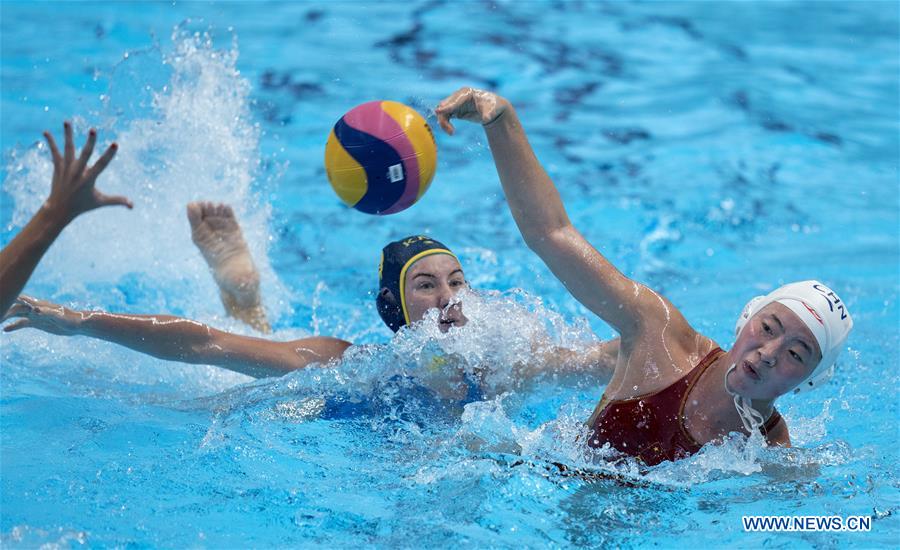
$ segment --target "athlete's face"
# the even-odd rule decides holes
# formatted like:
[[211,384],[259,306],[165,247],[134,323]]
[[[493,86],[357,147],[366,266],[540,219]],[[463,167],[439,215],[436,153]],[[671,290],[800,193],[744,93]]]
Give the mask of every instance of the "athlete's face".
[[404,287],[405,302],[410,323],[421,320],[429,309],[436,308],[440,310],[439,325],[442,332],[446,332],[452,326],[463,326],[467,320],[463,314],[461,304],[457,303],[450,307],[447,307],[456,293],[467,286],[461,266],[454,257],[446,254],[433,254],[418,260],[407,270]]
[[766,306],[752,317],[743,328],[730,354],[737,367],[728,377],[728,386],[747,399],[772,400],[796,387],[811,374],[822,358],[821,352],[813,334],[798,316],[782,304],[776,302]]

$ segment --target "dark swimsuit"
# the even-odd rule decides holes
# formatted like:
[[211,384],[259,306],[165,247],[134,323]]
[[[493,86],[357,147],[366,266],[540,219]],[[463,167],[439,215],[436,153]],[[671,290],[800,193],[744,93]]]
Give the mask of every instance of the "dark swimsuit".
[[[669,386],[657,392],[629,399],[612,401],[605,406],[590,427],[592,431],[588,444],[592,447],[602,447],[607,442],[614,448],[626,454],[637,457],[650,466],[667,460],[672,461],[689,456],[699,451],[702,445],[695,441],[686,428],[683,413],[686,399],[694,385],[703,373],[724,351],[716,347],[699,364],[683,377]],[[781,415],[776,410],[759,430],[765,435],[781,420]]]

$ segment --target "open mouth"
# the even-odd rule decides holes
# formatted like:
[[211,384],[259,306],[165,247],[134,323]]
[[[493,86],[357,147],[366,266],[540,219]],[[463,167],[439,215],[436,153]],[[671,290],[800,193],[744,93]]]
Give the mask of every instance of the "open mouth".
[[743,365],[744,370],[752,379],[760,380],[761,378],[757,370],[753,368],[753,366],[748,362],[744,360]]

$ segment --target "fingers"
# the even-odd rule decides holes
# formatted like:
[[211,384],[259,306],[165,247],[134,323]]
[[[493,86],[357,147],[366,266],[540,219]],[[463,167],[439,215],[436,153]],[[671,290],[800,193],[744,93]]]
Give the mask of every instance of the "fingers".
[[95,189],[95,196],[98,207],[111,206],[124,206],[129,209],[133,209],[133,204],[126,196],[112,196],[106,195]]
[[439,125],[447,134],[452,136],[455,132],[455,128],[449,120],[449,115],[436,111],[437,119]]
[[4,332],[11,332],[19,330],[23,328],[26,328],[30,326],[30,320],[26,318],[25,319],[21,319],[2,328]]
[[75,150],[72,125],[69,121],[64,121],[64,128],[65,141],[64,148],[64,166],[67,167],[71,166],[75,156]]
[[439,126],[448,134],[452,136],[455,132],[455,129],[449,119],[453,116],[454,108],[454,104],[452,100],[456,93],[441,102],[436,108],[435,112]]
[[20,317],[28,311],[28,308],[19,303],[14,303],[7,311],[0,320],[0,322],[5,322],[5,321],[14,317]]
[[435,109],[436,117],[439,125],[447,134],[452,135],[454,134],[455,130],[449,120],[452,115],[452,110],[450,107],[452,98],[457,94],[455,93],[441,101]]
[[39,300],[28,295],[21,294],[17,298],[15,304],[21,304],[30,308],[37,307]]
[[62,157],[52,135],[49,131],[45,131],[43,134],[50,150],[54,168],[54,172],[53,176],[55,182],[60,175],[62,163]]
[[440,102],[437,108],[438,111],[450,112],[456,109],[459,104],[467,100],[473,93],[474,89],[470,87],[462,87]]
[[27,317],[30,312],[34,310],[37,304],[37,300],[26,295],[20,295],[0,320],[0,322],[4,322],[9,319],[16,317]]
[[438,123],[443,130],[450,135],[454,135],[456,129],[450,121],[451,117],[463,118],[472,109],[465,106],[473,100],[473,88],[464,86],[443,100],[435,110]]
[[92,181],[96,179],[103,171],[115,155],[118,148],[117,144],[114,141],[107,149],[94,165],[89,169],[85,176],[87,180]]
[[77,176],[83,173],[93,151],[96,141],[96,130],[91,127],[87,141],[73,169],[72,174]]

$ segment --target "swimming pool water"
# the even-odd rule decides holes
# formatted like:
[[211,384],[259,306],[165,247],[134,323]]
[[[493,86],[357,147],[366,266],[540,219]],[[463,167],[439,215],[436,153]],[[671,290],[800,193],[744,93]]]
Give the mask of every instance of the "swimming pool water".
[[[363,348],[338,367],[257,381],[210,367],[163,363],[102,342],[23,331],[0,335],[0,540],[5,547],[59,546],[240,547],[329,545],[527,547],[736,545],[742,547],[895,547],[898,541],[898,288],[900,281],[898,162],[900,16],[895,2],[429,2],[404,3],[1,3],[0,8],[0,147],[4,153],[0,243],[8,243],[46,196],[51,168],[39,134],[73,116],[81,135],[93,124],[121,150],[97,186],[133,198],[135,211],[102,210],[78,219],[53,246],[26,289],[32,295],[83,308],[178,314],[241,333],[252,333],[224,315],[212,279],[191,242],[183,205],[194,199],[232,202],[263,275],[264,300],[278,340],[323,333],[370,345],[390,340],[372,302],[379,250],[388,240],[425,231],[456,250],[478,295],[464,299],[472,324],[446,337],[424,328],[401,336],[390,346]],[[352,105],[378,98],[407,102],[435,122],[430,108],[462,84],[493,88],[515,103],[539,157],[557,183],[574,224],[624,272],[664,292],[696,327],[728,347],[736,315],[748,298],[791,280],[817,277],[839,290],[856,323],[834,379],[823,390],[780,400],[796,448],[765,449],[739,438],[643,473],[630,462],[589,464],[575,437],[603,390],[589,378],[516,386],[508,365],[529,358],[528,334],[542,330],[569,346],[613,333],[576,303],[523,243],[509,215],[480,129],[460,124],[457,137],[438,136],[439,170],[430,190],[414,208],[384,219],[343,208],[327,184],[322,163],[324,141],[333,122]],[[430,357],[448,352],[493,369],[482,400],[443,402],[416,381]],[[739,518],[751,514],[873,516],[870,533],[744,533]],[[617,475],[617,479],[591,482],[558,475],[553,460]]]

